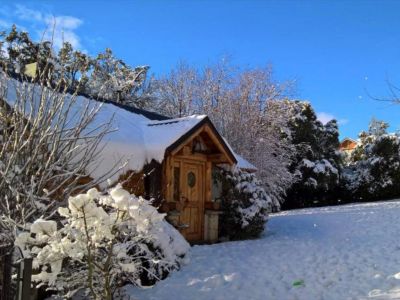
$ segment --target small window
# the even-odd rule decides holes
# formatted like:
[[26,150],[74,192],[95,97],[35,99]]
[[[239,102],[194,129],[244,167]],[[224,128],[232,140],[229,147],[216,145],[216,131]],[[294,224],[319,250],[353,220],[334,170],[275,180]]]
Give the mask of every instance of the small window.
[[196,177],[194,173],[193,172],[189,172],[187,177],[187,181],[190,188],[193,188],[195,186],[196,182]]
[[180,199],[180,168],[178,167],[174,167],[174,182],[173,199],[175,201],[179,201]]

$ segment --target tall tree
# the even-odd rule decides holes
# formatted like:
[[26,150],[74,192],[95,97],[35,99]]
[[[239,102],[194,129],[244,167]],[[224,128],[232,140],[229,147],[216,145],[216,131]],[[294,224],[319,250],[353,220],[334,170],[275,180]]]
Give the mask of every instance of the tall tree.
[[294,177],[294,182],[288,191],[286,199],[282,208],[295,208],[319,205],[334,204],[338,199],[338,195],[341,166],[341,156],[338,150],[339,143],[337,122],[333,120],[324,125],[318,120],[314,111],[309,102],[295,101],[286,101],[287,109],[291,115],[289,118],[289,137],[293,145],[293,152],[292,159],[289,169]]

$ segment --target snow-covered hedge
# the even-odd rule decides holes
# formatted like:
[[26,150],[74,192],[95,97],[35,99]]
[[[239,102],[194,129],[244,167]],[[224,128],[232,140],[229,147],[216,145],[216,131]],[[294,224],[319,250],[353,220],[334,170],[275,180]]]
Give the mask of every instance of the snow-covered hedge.
[[269,212],[271,212],[273,203],[271,199],[267,194],[262,186],[261,181],[256,178],[255,174],[245,172],[237,168],[233,169],[221,169],[219,178],[222,182],[222,192],[221,201],[223,213],[221,217],[220,230],[220,235],[232,239],[257,238],[264,230],[264,226],[267,221]]
[[21,233],[16,239],[16,243],[22,250],[25,256],[32,256],[34,268],[36,272],[32,279],[39,285],[44,285],[65,295],[69,296],[78,290],[84,290],[92,299],[112,299],[116,290],[124,284],[129,283],[141,286],[144,278],[148,280],[155,280],[164,278],[168,272],[178,268],[184,262],[185,256],[190,247],[183,237],[168,223],[164,219],[164,214],[160,214],[147,200],[130,194],[119,185],[110,190],[108,194],[102,195],[94,188],[85,193],[69,198],[68,207],[59,208],[58,212],[61,217],[59,221],[36,220],[30,227],[30,232]]

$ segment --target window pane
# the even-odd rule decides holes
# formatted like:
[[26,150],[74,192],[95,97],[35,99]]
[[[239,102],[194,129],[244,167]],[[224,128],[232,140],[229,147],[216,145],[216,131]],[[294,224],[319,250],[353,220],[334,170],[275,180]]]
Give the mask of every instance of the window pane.
[[190,172],[189,171],[187,180],[189,187],[193,188],[195,186],[196,182],[196,177],[194,173],[195,172]]

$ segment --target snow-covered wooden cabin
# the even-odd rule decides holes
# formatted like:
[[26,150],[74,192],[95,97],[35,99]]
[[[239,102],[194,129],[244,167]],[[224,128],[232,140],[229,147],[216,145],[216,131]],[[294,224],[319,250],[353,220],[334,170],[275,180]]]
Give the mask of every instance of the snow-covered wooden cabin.
[[126,166],[111,180],[115,182],[121,182],[126,189],[135,194],[155,199],[155,205],[159,206],[161,211],[167,213],[168,219],[183,235],[189,242],[215,242],[218,238],[218,219],[219,215],[218,206],[214,201],[215,197],[212,175],[215,167],[220,164],[235,165],[245,170],[254,172],[257,168],[235,153],[227,142],[219,133],[208,117],[204,115],[195,115],[173,119],[148,111],[112,103],[104,103],[99,116],[100,121],[108,118],[113,114],[116,130],[107,136],[105,146],[101,154],[101,168],[92,169],[92,176],[100,175],[118,161],[126,161]]
[[[236,165],[245,170],[254,172],[256,168],[240,156],[236,155],[228,143],[218,132],[208,117],[204,115],[196,115],[180,118],[170,118],[144,110],[109,102],[104,102],[89,127],[98,128],[112,119],[112,131],[106,135],[99,146],[101,150],[87,171],[89,176],[94,179],[103,178],[105,174],[111,174],[109,179],[113,184],[120,183],[131,193],[154,199],[154,204],[167,214],[169,220],[183,235],[189,242],[215,242],[218,238],[218,218],[220,213],[215,202],[215,189],[212,178],[213,169],[220,164],[232,166]],[[76,110],[76,113],[88,104],[94,107],[100,105],[98,101],[92,100],[79,95],[75,100],[72,110]],[[124,164],[117,172],[110,173],[116,166]],[[15,95],[9,93],[7,102],[14,99]],[[20,83],[9,81],[13,85]]]

